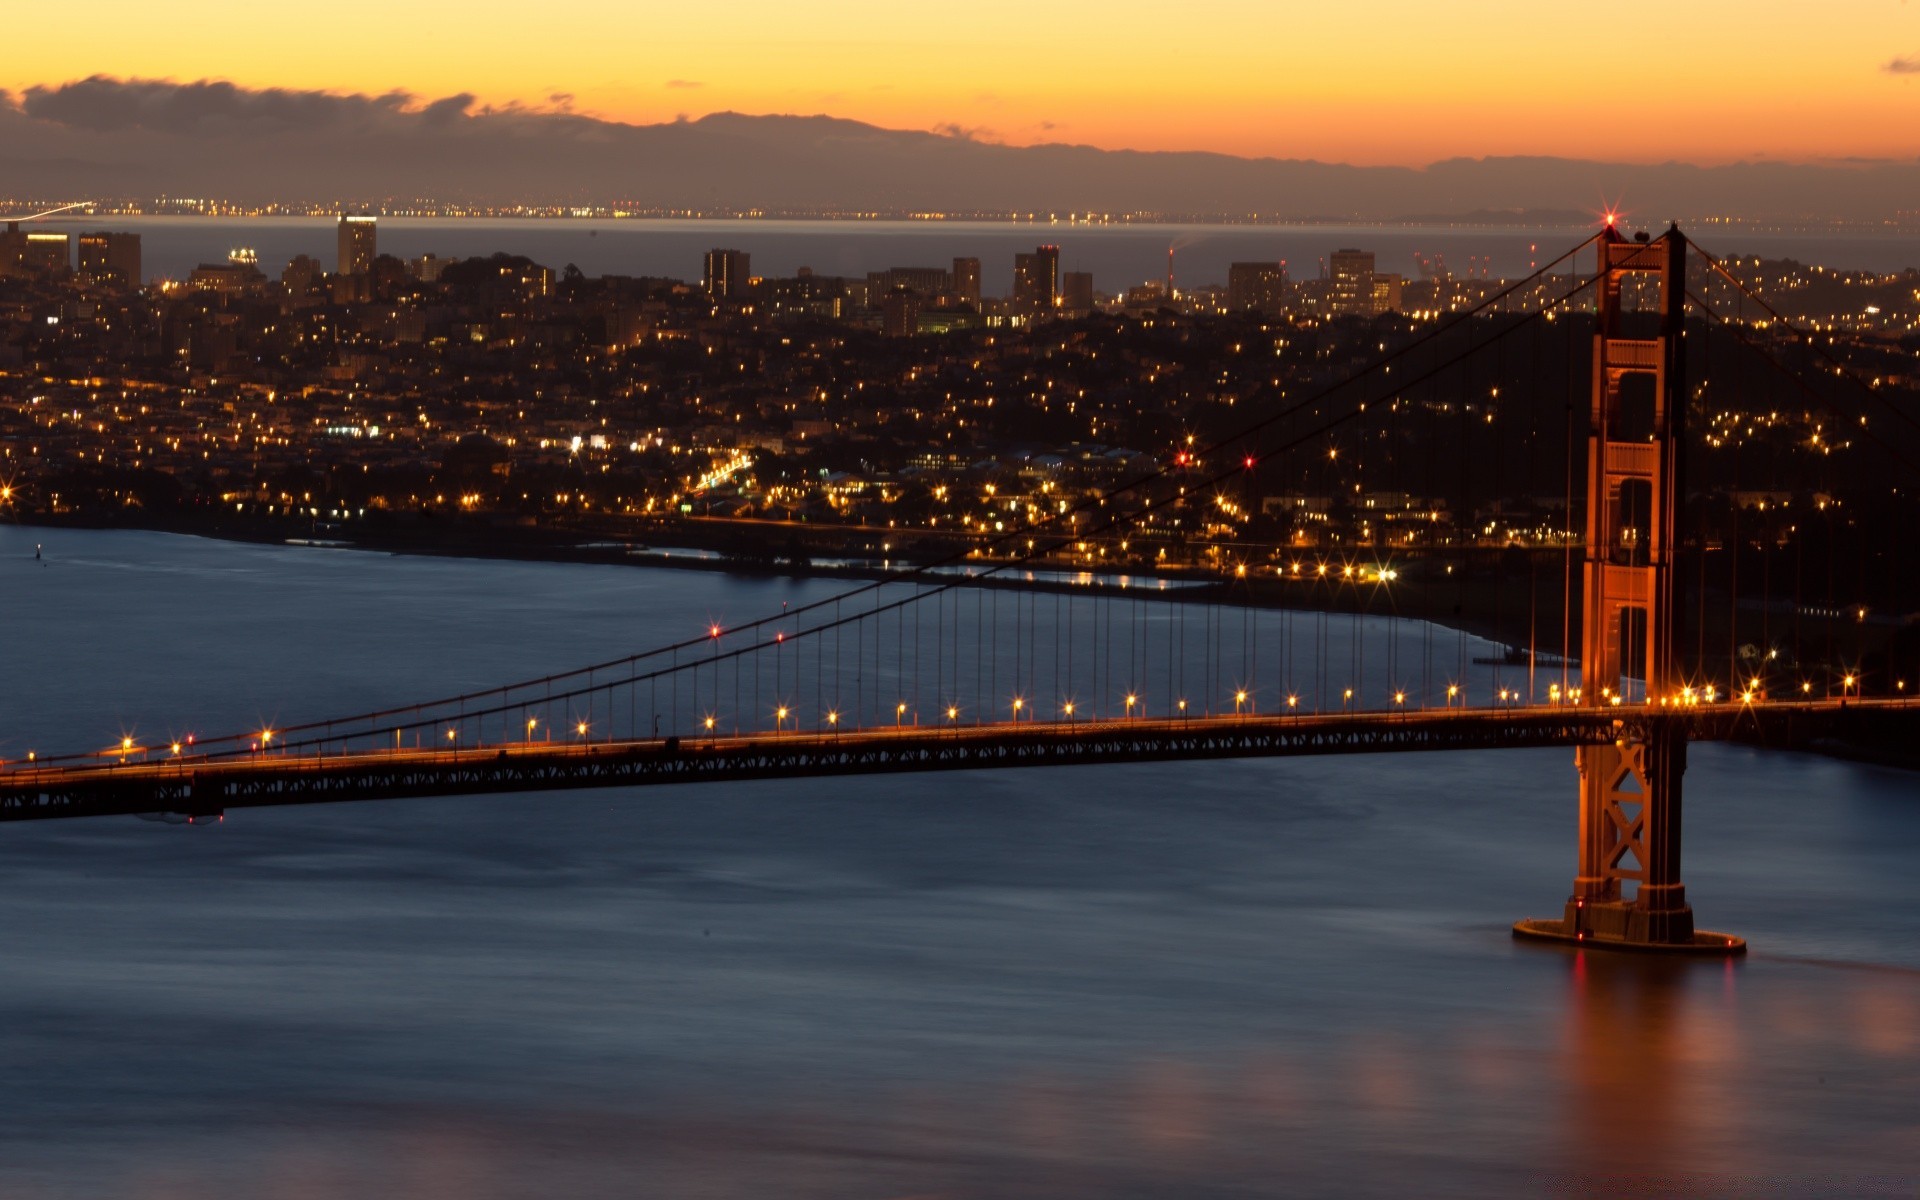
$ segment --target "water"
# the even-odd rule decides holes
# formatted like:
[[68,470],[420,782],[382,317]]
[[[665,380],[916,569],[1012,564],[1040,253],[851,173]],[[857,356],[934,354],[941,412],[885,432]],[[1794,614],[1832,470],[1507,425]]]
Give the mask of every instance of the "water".
[[[108,820],[0,827],[6,985],[0,999],[0,1193],[10,1197],[707,1196],[1199,1197],[1665,1193],[1911,1195],[1920,1184],[1920,804],[1912,775],[1816,758],[1700,745],[1689,776],[1688,883],[1704,922],[1753,939],[1744,964],[1651,962],[1513,944],[1508,922],[1555,911],[1572,872],[1573,775],[1566,750],[1143,765],[444,800],[239,812],[213,830]],[[0,608],[7,636],[0,730],[96,730],[104,720],[154,721],[186,700],[217,717],[353,706],[475,685],[648,642],[669,628],[774,608],[803,585],[698,572],[426,559],[214,543],[160,535],[0,529]]]
[[[1286,260],[1294,278],[1313,278],[1325,257],[1342,246],[1374,250],[1378,270],[1419,277],[1415,254],[1441,255],[1456,274],[1467,271],[1470,258],[1488,258],[1492,275],[1518,279],[1589,236],[1591,228],[1515,228],[1160,225],[1094,226],[962,222],[717,220],[467,220],[382,218],[379,227],[380,250],[399,256],[473,257],[501,251],[525,255],[558,271],[571,262],[590,275],[618,274],[700,279],[704,252],[722,246],[746,250],[757,274],[789,277],[804,265],[821,274],[855,276],[896,266],[948,266],[955,255],[981,258],[985,293],[1000,296],[1011,291],[1013,255],[1045,242],[1061,245],[1061,271],[1092,271],[1097,289],[1116,293],[1135,283],[1165,279],[1168,247],[1178,247],[1175,264],[1178,285],[1224,284],[1230,262]],[[335,222],[316,218],[215,219],[182,217],[117,217],[50,220],[54,227],[128,229],[143,234],[143,266],[150,279],[183,279],[199,263],[224,261],[229,250],[244,246],[257,250],[263,270],[276,275],[295,254],[311,255],[330,268],[336,259]],[[1920,265],[1920,235],[1841,233],[1708,233],[1704,246],[1718,255],[1757,254],[1847,269],[1897,270]]]

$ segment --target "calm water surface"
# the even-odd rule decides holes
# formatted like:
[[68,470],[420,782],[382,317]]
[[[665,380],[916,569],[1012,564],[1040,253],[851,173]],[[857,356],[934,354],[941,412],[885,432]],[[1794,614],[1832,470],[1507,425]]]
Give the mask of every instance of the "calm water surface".
[[[1914,1195],[1920,1187],[1920,794],[1914,775],[1814,758],[1701,745],[1689,773],[1688,881],[1703,922],[1751,937],[1744,964],[1659,962],[1514,945],[1511,919],[1557,911],[1573,869],[1573,774],[1567,750],[1151,765],[461,799],[238,812],[211,830],[110,819],[1,827],[0,1194],[9,1197],[909,1197],[1183,1197],[1549,1194]],[[114,723],[152,724],[180,706],[243,724],[487,683],[641,644],[719,611],[736,620],[821,585],[656,570],[423,559],[223,544],[160,535],[0,529],[0,755],[29,735],[84,745]]]

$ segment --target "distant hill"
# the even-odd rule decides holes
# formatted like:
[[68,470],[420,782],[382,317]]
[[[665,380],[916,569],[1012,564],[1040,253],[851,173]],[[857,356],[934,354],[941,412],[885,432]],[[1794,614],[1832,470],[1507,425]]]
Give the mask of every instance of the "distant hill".
[[1061,144],[1014,147],[932,132],[894,130],[827,116],[717,114],[662,124],[624,124],[571,113],[484,109],[466,95],[425,102],[403,94],[375,96],[245,89],[233,85],[96,78],[0,97],[0,193],[16,196],[215,196],[242,201],[420,197],[479,203],[627,203],[644,207],[1040,212],[1162,212],[1235,216],[1549,224],[1583,223],[1612,198],[1643,223],[1717,215],[1753,218],[1882,219],[1917,203],[1920,163],[1909,161],[1633,165],[1548,157],[1456,158],[1419,168],[1353,166],[1308,160],[1120,150]]

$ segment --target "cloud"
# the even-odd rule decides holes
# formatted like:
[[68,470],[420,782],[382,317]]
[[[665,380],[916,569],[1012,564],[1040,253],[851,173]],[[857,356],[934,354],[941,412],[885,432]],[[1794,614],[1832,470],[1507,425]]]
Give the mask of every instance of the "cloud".
[[994,142],[999,139],[995,130],[984,126],[964,126],[957,122],[945,122],[934,125],[931,131],[936,134],[957,140],[971,142]]
[[1883,70],[1890,74],[1901,75],[1920,74],[1920,55],[1906,55],[1893,58],[1883,66]]
[[433,101],[419,111],[423,121],[430,125],[442,125],[467,115],[477,98],[471,93],[464,92]]
[[701,81],[681,79],[671,79],[665,82],[665,88],[676,90],[682,90],[703,88],[705,84]]
[[26,115],[73,129],[100,132],[131,130],[181,134],[201,134],[242,128],[265,132],[305,132],[340,129],[382,120],[411,109],[414,97],[398,89],[376,96],[281,89],[248,90],[224,81],[203,80],[184,84],[163,80],[122,80],[97,75],[77,82],[27,88],[19,106]]

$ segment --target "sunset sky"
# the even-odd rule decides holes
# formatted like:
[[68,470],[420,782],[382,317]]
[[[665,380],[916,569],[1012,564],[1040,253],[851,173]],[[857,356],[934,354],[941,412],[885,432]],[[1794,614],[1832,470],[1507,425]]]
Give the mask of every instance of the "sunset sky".
[[1594,7],[1523,0],[1346,0],[1343,4],[1278,0],[1107,0],[1094,4],[970,0],[965,4],[748,0],[687,4],[584,0],[564,4],[335,0],[323,6],[260,5],[256,0],[97,0],[81,10],[45,4],[8,14],[10,53],[0,67],[0,86],[16,92],[96,74],[350,92],[408,91],[423,100],[469,91],[483,104],[566,107],[620,121],[653,122],[717,111],[824,113],[905,129],[957,128],[1013,144],[1063,140],[1108,148],[1193,149],[1374,164],[1419,164],[1454,156],[1548,154],[1641,161],[1920,155],[1920,0],[1851,0],[1815,7],[1798,0],[1632,0]]

